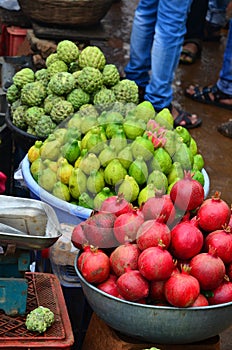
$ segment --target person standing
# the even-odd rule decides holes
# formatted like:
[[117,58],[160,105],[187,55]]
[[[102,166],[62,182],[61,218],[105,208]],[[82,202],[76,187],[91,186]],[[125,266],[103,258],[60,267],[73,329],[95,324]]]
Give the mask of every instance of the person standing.
[[201,125],[202,120],[195,115],[178,109],[172,105],[173,97],[173,92],[172,85],[174,78],[175,71],[178,65],[181,49],[186,31],[186,23],[188,12],[189,12],[192,0],[140,0],[135,11],[130,41],[130,56],[129,61],[124,70],[127,79],[135,81],[144,95],[144,100],[150,101],[157,112],[165,108],[169,108],[174,118],[174,126],[182,125],[186,128],[193,128]]

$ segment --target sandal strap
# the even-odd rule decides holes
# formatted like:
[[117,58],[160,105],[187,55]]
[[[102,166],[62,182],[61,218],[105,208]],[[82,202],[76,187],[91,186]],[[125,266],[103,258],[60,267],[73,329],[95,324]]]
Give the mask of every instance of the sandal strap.
[[[208,86],[204,87],[201,89],[197,86],[194,87],[194,89],[195,93],[191,96],[195,99],[209,101],[213,101],[218,102],[223,99],[232,99],[232,95],[229,95],[224,93],[220,90],[218,89],[217,85],[215,85],[211,87]],[[214,97],[214,101],[210,96],[211,93]]]

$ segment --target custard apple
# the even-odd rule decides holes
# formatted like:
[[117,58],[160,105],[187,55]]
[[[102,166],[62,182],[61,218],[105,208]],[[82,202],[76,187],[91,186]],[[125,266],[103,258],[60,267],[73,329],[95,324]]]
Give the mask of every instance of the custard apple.
[[45,114],[50,114],[51,111],[53,106],[56,102],[61,101],[65,99],[63,96],[58,96],[53,94],[49,94],[45,99],[43,105],[44,110]]
[[80,88],[76,88],[70,92],[67,96],[67,101],[69,101],[73,106],[75,111],[79,109],[82,105],[87,104],[90,102],[90,95],[86,92]]
[[57,53],[51,53],[46,59],[45,63],[47,68],[48,66],[49,68],[49,65],[58,60],[59,60],[58,55]]
[[103,88],[97,92],[96,93],[94,96],[93,101],[94,105],[96,105],[102,108],[103,109],[110,109],[116,100],[116,98],[114,93],[111,89],[105,88]]
[[45,86],[39,81],[35,81],[35,82],[28,83],[24,85],[21,91],[21,98],[22,104],[25,104],[29,106],[40,106],[47,95],[47,91]]
[[116,66],[117,65],[111,64],[106,64],[104,68],[102,73],[103,77],[103,84],[108,87],[111,87],[117,84],[120,80],[120,75],[118,70]]
[[96,68],[102,71],[106,63],[106,59],[103,53],[98,47],[94,46],[87,46],[87,47],[83,49],[80,53],[78,61],[81,68],[87,67],[87,66]]
[[48,72],[49,71],[45,68],[44,68],[37,70],[35,73],[35,80],[38,81],[42,82],[46,87],[50,79]]
[[126,79],[119,81],[117,84],[112,87],[112,91],[115,93],[116,99],[117,101],[128,102],[132,102],[136,104],[138,103],[139,99],[138,88],[137,84],[133,81],[128,79]]
[[90,93],[97,92],[103,85],[103,81],[102,74],[99,69],[92,67],[84,67],[81,71],[77,79],[77,81],[80,86],[85,92]]
[[19,128],[19,129],[26,130],[27,126],[27,124],[24,118],[26,111],[28,107],[25,105],[20,105],[12,111],[12,122],[15,126]]
[[7,90],[6,96],[7,100],[10,104],[14,102],[20,98],[21,92],[20,94],[20,89],[14,84],[12,84]]
[[66,72],[68,71],[68,67],[66,63],[64,61],[60,60],[56,60],[56,61],[49,65],[49,67],[47,69],[48,73],[50,77],[56,73],[61,72]]
[[29,125],[26,131],[28,133],[32,135],[37,136],[34,128],[30,126]]
[[99,115],[99,114],[95,106],[91,104],[85,104],[81,106],[78,112],[78,114],[82,116],[82,117],[87,116],[96,117],[96,119]]
[[58,58],[68,64],[72,62],[77,60],[79,56],[79,49],[75,43],[69,40],[62,40],[64,41],[60,41],[57,46],[57,54]]
[[12,79],[14,84],[19,88],[21,88],[26,84],[34,81],[35,80],[35,76],[34,71],[30,68],[24,68],[15,73]]
[[63,101],[59,101],[54,104],[51,110],[50,115],[53,121],[58,124],[59,123],[72,114],[73,114],[74,110],[73,105],[69,102],[65,100],[61,100]]
[[48,85],[48,89],[49,89],[55,94],[60,96],[63,95],[67,94],[73,90],[75,86],[75,80],[74,76],[71,73],[67,72],[60,72],[56,73],[52,76]]
[[29,126],[33,128],[35,126],[42,115],[45,114],[44,109],[41,107],[37,106],[33,106],[28,108],[25,114],[24,119],[28,125]]
[[53,132],[56,127],[56,122],[55,124],[49,115],[42,115],[40,119],[38,121],[36,126],[35,127],[35,131],[36,135],[40,138],[46,138],[50,135],[49,134]]

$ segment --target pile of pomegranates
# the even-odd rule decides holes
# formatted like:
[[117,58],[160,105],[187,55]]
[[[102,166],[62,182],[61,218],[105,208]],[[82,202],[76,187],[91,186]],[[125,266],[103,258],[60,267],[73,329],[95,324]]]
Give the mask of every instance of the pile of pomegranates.
[[177,181],[169,194],[155,196],[149,199],[138,208],[134,207],[120,195],[107,198],[103,203],[100,210],[96,212],[85,221],[74,227],[72,234],[72,244],[81,250],[77,262],[77,267],[86,281],[103,291],[115,297],[133,302],[154,305],[164,305],[178,307],[186,307],[205,306],[232,302],[232,216],[230,208],[217,191],[211,198],[204,199],[204,192],[202,187],[197,181],[186,175],[184,179]]

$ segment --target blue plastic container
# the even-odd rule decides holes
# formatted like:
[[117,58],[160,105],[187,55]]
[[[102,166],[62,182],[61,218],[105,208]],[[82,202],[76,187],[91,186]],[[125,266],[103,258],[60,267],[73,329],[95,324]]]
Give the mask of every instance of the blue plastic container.
[[91,214],[92,210],[69,203],[62,200],[54,196],[40,187],[36,181],[33,178],[30,171],[30,163],[28,159],[27,154],[22,161],[21,166],[22,173],[23,179],[28,189],[29,189],[31,198],[40,200],[52,206],[56,213],[58,219],[60,223],[63,223],[76,225],[81,222],[86,220]]

